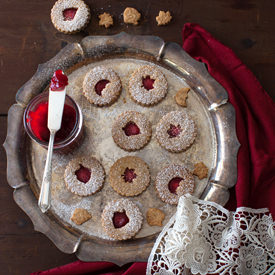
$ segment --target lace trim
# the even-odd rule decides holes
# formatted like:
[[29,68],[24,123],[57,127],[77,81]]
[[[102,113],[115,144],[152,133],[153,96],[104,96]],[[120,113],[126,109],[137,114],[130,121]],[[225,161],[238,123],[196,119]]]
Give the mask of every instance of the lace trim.
[[185,268],[189,268],[192,274],[218,274],[222,275],[245,274],[249,275],[268,274],[275,274],[275,224],[267,208],[259,209],[254,209],[242,207],[238,208],[234,213],[227,210],[216,203],[200,200],[190,195],[187,195],[180,198],[176,214],[172,217],[158,237],[148,260],[147,271],[147,275],[161,275],[184,274]]

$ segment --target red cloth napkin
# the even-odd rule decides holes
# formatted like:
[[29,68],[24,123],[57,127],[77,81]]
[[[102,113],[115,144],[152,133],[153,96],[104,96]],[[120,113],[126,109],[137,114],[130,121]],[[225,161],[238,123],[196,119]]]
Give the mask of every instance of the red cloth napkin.
[[[207,64],[209,73],[227,90],[230,103],[235,107],[236,113],[236,121],[237,135],[241,146],[238,155],[238,178],[236,186],[231,191],[230,200],[226,207],[230,210],[235,210],[236,207],[243,206],[257,208],[268,207],[275,219],[275,131],[275,107],[274,103],[261,86],[257,79],[252,73],[236,56],[233,51],[219,42],[205,30],[197,24],[186,23],[182,31],[183,43],[183,48],[187,52],[194,58]],[[140,275],[145,274],[146,268],[146,263],[135,263],[126,265],[120,268],[113,264],[105,262],[86,262],[77,261],[77,262],[47,271],[32,274],[100,274],[108,275],[106,274]]]

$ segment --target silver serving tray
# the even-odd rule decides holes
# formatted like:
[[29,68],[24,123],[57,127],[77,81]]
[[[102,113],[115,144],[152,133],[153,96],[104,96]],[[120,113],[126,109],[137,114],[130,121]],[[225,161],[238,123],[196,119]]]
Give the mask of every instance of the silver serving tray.
[[62,69],[67,72],[72,71],[86,63],[102,60],[112,57],[134,58],[147,60],[172,71],[183,79],[199,97],[207,110],[212,121],[216,143],[215,166],[211,171],[208,182],[200,198],[206,200],[211,200],[223,205],[229,200],[229,188],[235,185],[237,178],[237,154],[239,147],[235,129],[235,112],[233,106],[228,101],[228,96],[226,90],[210,76],[203,63],[198,62],[190,57],[180,46],[174,43],[166,43],[158,37],[150,36],[131,35],[124,33],[112,36],[90,36],[85,38],[79,43],[73,43],[68,45],[49,61],[39,66],[33,77],[23,86],[18,91],[16,97],[16,104],[12,105],[8,114],[8,128],[6,140],[4,144],[7,156],[7,177],[9,185],[14,189],[14,200],[31,219],[35,230],[43,233],[50,238],[59,249],[66,253],[75,253],[80,260],[87,261],[110,261],[119,265],[134,261],[147,261],[149,255],[156,238],[156,234],[142,238],[119,242],[104,240],[89,237],[84,234],[67,226],[50,213],[42,214],[37,205],[38,190],[31,183],[33,176],[29,173],[28,164],[28,141],[22,125],[22,119],[25,107],[33,97],[45,90],[49,83],[53,72],[57,69]]

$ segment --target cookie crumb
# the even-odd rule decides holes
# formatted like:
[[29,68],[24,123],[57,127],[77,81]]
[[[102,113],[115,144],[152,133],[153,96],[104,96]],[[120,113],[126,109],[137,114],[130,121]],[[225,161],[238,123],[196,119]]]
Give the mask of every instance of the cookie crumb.
[[134,8],[128,7],[124,10],[123,15],[124,23],[129,24],[138,25],[138,21],[140,20],[141,14]]
[[165,25],[166,25],[171,21],[172,17],[170,13],[170,11],[165,12],[163,11],[159,11],[159,15],[156,18],[156,20],[158,24],[158,26]]
[[203,162],[198,162],[200,163],[196,163],[195,166],[194,164],[195,168],[193,172],[193,174],[197,176],[200,180],[207,177],[208,173],[208,169]]
[[73,213],[71,217],[71,222],[72,220],[75,224],[80,225],[87,221],[92,217],[89,212],[85,209],[81,208],[76,208]]
[[99,25],[101,26],[105,26],[103,27],[108,28],[113,25],[113,20],[112,16],[108,13],[103,12],[105,13],[101,14],[98,16],[100,20],[99,21]]
[[187,103],[186,102],[188,95],[188,91],[189,93],[190,89],[186,87],[181,89],[176,93],[175,97],[174,97],[177,104],[184,107],[187,107]]
[[146,217],[147,221],[150,226],[162,226],[162,223],[165,217],[165,213],[160,210],[156,208],[150,208],[147,210]]

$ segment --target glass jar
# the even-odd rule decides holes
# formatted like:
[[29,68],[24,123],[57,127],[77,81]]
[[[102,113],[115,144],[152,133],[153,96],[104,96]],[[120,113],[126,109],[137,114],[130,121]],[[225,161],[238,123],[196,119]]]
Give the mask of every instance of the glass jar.
[[[53,149],[60,152],[65,153],[69,152],[79,145],[82,139],[83,135],[83,116],[81,110],[79,106],[70,96],[66,95],[61,128],[56,134]],[[27,133],[31,139],[40,145],[47,149],[48,145],[49,131],[47,127],[48,98],[49,94],[48,92],[43,92],[32,99],[27,106],[24,113],[23,120],[24,127]],[[70,129],[65,129],[66,127]]]

